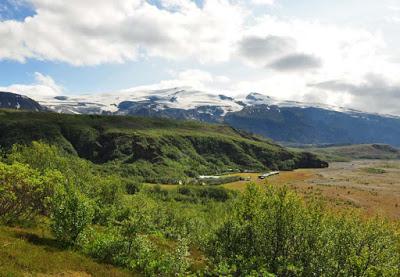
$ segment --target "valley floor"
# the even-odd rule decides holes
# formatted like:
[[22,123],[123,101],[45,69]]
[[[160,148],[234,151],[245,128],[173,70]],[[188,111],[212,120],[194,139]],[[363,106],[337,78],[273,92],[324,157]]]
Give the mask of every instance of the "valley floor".
[[[339,162],[331,163],[329,168],[321,169],[304,169],[288,172],[281,172],[280,175],[270,177],[266,180],[260,180],[257,178],[259,174],[249,174],[241,173],[240,175],[244,177],[250,177],[252,182],[262,185],[268,184],[275,185],[286,185],[290,188],[298,192],[306,197],[315,197],[323,200],[334,207],[340,208],[349,207],[355,207],[364,210],[370,215],[374,215],[378,214],[386,216],[392,219],[400,219],[400,161],[388,160],[360,160],[349,162]],[[242,181],[223,185],[227,188],[241,190],[245,188],[247,182]]]
[[[243,191],[250,182],[262,186],[268,185],[281,186],[287,185],[291,189],[301,194],[306,198],[316,198],[322,200],[334,208],[342,209],[348,207],[357,208],[364,211],[369,215],[381,215],[396,220],[400,219],[400,160],[358,160],[349,162],[334,162],[330,164],[329,168],[319,169],[301,169],[293,171],[282,172],[278,175],[269,177],[265,180],[261,180],[257,177],[262,173],[244,173],[232,174],[246,178],[248,181],[239,181],[222,185],[224,187],[228,189]],[[164,189],[174,189],[178,185],[164,185],[160,185]]]

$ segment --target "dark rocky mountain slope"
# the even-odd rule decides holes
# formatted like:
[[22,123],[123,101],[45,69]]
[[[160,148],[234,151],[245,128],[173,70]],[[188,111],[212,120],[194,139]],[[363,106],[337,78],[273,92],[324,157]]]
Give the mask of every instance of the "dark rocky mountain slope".
[[32,111],[41,111],[45,110],[39,103],[25,96],[20,95],[18,94],[7,92],[0,92],[0,108],[11,109],[29,110]]

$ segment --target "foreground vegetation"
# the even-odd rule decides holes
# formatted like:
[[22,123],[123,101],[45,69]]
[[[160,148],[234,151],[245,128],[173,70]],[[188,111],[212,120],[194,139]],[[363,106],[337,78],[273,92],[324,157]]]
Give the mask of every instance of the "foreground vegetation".
[[[399,276],[400,254],[399,227],[381,218],[366,218],[354,212],[333,213],[315,201],[304,202],[295,194],[285,188],[281,188],[249,186],[243,193],[235,193],[216,186],[183,185],[171,190],[165,190],[158,186],[145,188],[138,179],[127,178],[117,171],[113,174],[90,162],[55,146],[35,142],[31,146],[16,145],[4,153],[0,166],[0,221],[3,226],[15,227],[0,227],[0,235],[18,231],[24,233],[34,229],[34,238],[24,240],[19,249],[25,252],[30,242],[47,241],[72,260],[83,255],[97,262],[112,265],[135,274],[150,276],[196,275],[207,276]],[[18,263],[28,273],[39,273],[48,272],[48,268],[34,265],[30,255],[20,255]],[[0,254],[0,270],[4,269],[12,275],[16,270],[16,266],[7,266],[10,262],[10,255]],[[76,268],[90,273],[97,264],[85,259],[88,268]],[[38,260],[45,258],[45,252],[36,250]],[[59,269],[64,269],[65,265],[61,264]]]

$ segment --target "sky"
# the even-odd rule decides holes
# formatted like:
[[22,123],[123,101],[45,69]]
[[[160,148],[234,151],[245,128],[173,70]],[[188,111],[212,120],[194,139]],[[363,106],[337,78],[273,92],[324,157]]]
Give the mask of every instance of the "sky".
[[158,0],[0,0],[0,90],[24,94],[36,99],[46,96],[92,94],[105,92],[117,94],[125,90],[167,88],[184,86],[213,93],[235,96],[256,92],[280,99],[320,103],[357,109],[370,112],[400,115],[400,0],[394,0]]

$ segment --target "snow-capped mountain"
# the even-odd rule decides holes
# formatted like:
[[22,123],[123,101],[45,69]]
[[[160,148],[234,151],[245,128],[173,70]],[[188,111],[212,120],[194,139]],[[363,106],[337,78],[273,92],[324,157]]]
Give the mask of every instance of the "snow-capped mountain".
[[45,97],[37,100],[43,105],[56,112],[71,113],[104,113],[129,114],[130,109],[140,106],[147,107],[156,110],[173,109],[190,110],[206,106],[222,108],[224,114],[228,112],[240,111],[243,107],[232,98],[222,95],[213,94],[187,88],[171,88],[173,89],[153,90],[146,90],[124,91],[117,93],[106,93],[93,95],[71,96]]
[[350,143],[385,143],[400,146],[400,117],[374,114],[343,108],[311,103],[303,103],[292,101],[281,101],[259,93],[251,93],[242,97],[233,98],[222,94],[204,92],[189,88],[181,87],[161,90],[128,90],[117,93],[108,93],[93,95],[45,97],[36,100],[43,106],[53,111],[62,113],[85,114],[134,115],[197,120],[214,123],[225,123],[237,128],[268,137],[281,142],[299,144],[327,144]]
[[75,96],[70,96],[44,97],[35,99],[41,104],[56,112],[80,114],[130,114],[141,109],[148,109],[157,112],[169,109],[191,111],[197,111],[200,113],[218,113],[218,115],[224,115],[230,112],[237,112],[248,106],[264,105],[286,107],[318,107],[336,111],[351,112],[352,110],[346,109],[339,107],[333,107],[316,103],[304,103],[293,101],[286,101],[278,100],[262,94],[253,92],[243,97],[233,98],[222,94],[212,93],[196,90],[186,87],[179,87],[170,89],[154,90],[127,90],[116,93],[91,94]]

